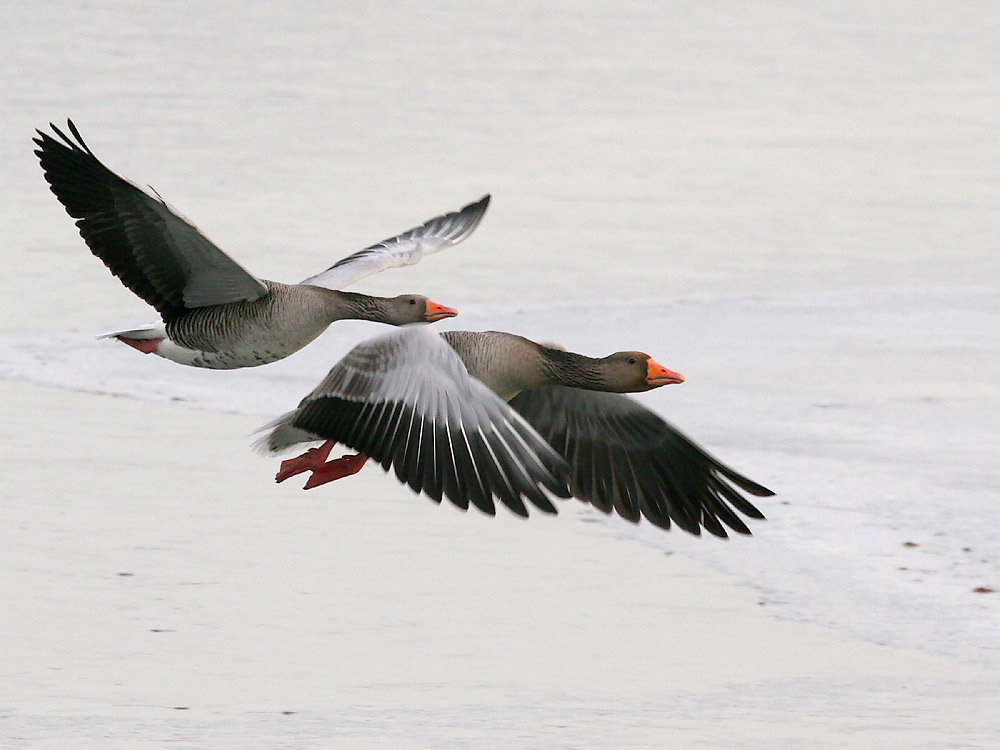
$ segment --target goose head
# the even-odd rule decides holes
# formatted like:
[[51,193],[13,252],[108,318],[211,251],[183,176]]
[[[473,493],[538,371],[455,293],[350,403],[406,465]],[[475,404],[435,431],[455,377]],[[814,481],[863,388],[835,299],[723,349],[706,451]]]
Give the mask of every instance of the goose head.
[[684,382],[684,377],[679,373],[670,370],[656,362],[650,355],[636,351],[625,351],[612,354],[600,360],[603,373],[603,379],[610,389],[622,393],[647,391],[660,386]]
[[423,322],[434,322],[458,315],[458,310],[437,303],[422,295],[409,294],[390,298],[388,302],[388,315],[392,323],[396,325]]

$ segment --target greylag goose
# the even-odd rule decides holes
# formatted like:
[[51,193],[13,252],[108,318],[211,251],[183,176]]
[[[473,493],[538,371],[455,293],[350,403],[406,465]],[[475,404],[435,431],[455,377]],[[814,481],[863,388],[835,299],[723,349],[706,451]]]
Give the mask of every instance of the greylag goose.
[[[774,493],[722,464],[657,415],[624,394],[684,381],[642,352],[620,352],[597,359],[542,345],[512,333],[449,331],[438,334],[423,326],[404,329],[363,342],[350,351],[296,408],[266,426],[256,448],[274,454],[301,443],[327,441],[300,456],[282,462],[277,481],[311,470],[306,489],[358,472],[370,456],[387,471],[391,465],[400,481],[440,502],[442,495],[464,510],[471,503],[486,513],[494,514],[494,496],[515,513],[526,516],[525,498],[543,511],[554,513],[555,508],[542,492],[543,487],[559,497],[572,496],[637,523],[641,516],[665,530],[673,524],[697,536],[702,529],[724,538],[728,528],[743,535],[751,533],[736,511],[756,520],[764,517],[738,490],[763,497]],[[339,442],[360,453],[328,461],[329,452]]]
[[153,197],[105,167],[88,148],[71,120],[67,123],[75,141],[51,124],[58,139],[39,130],[36,151],[50,188],[75,221],[86,244],[123,284],[161,313],[162,321],[143,327],[104,334],[101,338],[113,337],[145,353],[153,353],[185,365],[219,369],[231,369],[266,364],[288,356],[318,337],[334,320],[359,319],[396,325],[454,317],[456,311],[416,294],[385,298],[338,291],[348,284],[385,269],[417,263],[421,257],[451,246],[467,238],[482,220],[490,200],[489,194],[457,211],[438,216],[413,229],[345,257],[326,270],[293,285],[256,278],[167,205],[159,196]]

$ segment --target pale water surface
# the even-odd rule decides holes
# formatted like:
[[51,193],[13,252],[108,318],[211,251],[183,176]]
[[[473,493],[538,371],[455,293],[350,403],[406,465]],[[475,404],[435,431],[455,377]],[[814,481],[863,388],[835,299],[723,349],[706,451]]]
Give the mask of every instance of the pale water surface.
[[1,161],[0,377],[101,393],[113,393],[270,417],[294,405],[341,353],[373,327],[339,324],[310,349],[274,366],[235,373],[195,372],[91,338],[92,332],[153,319],[151,311],[118,284],[90,254],[44,183],[29,143],[34,128],[72,117],[99,158],[139,184],[150,184],[249,269],[286,282],[308,276],[349,252],[491,191],[495,203],[470,241],[420,264],[358,284],[363,292],[419,291],[463,310],[453,327],[508,329],[594,354],[639,347],[687,376],[687,383],[642,397],[724,460],[778,491],[753,539],[722,542],[621,524],[621,537],[689,554],[743,579],[781,616],[827,625],[868,639],[1000,668],[1000,594],[973,594],[975,587],[1000,588],[1000,85],[1000,11],[994,3],[447,3],[174,3],[8,3],[0,33]]

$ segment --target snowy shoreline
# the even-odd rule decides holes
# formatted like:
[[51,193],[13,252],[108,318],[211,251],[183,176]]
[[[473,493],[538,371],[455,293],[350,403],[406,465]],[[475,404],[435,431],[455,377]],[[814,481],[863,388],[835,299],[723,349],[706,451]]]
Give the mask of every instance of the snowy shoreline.
[[[0,459],[5,478],[0,583],[4,698],[0,733],[17,747],[121,748],[178,742],[187,746],[256,748],[318,746],[427,748],[449,746],[521,747],[523,738],[552,747],[649,747],[668,737],[677,746],[766,748],[784,746],[842,747],[844,737],[902,747],[931,742],[985,746],[998,734],[996,671],[899,648],[878,647],[824,628],[779,620],[753,591],[683,555],[621,541],[619,531],[569,503],[558,517],[487,517],[432,505],[377,472],[364,471],[332,494],[272,483],[273,462],[250,455],[234,436],[251,431],[256,419],[7,382],[0,395],[0,416],[20,437]],[[740,545],[766,550],[767,538]]]
[[[1000,312],[1000,297],[987,288],[949,288],[937,290],[869,289],[770,297],[704,297],[665,305],[651,302],[605,306],[523,306],[499,315],[493,305],[465,305],[450,328],[503,328],[569,344],[598,355],[625,346],[641,346],[689,377],[685,385],[648,394],[645,401],[715,454],[779,493],[761,506],[770,521],[751,525],[755,537],[722,542],[618,522],[581,507],[579,513],[612,525],[617,536],[693,557],[757,589],[761,605],[790,620],[824,625],[871,642],[915,649],[971,663],[1000,667],[1000,595],[976,594],[976,587],[1000,589],[1000,505],[995,502],[1000,476],[990,448],[1000,443],[1000,401],[992,378],[1000,376],[1000,342],[989,326],[990,315]],[[222,373],[183,368],[77,332],[0,334],[0,378],[257,417],[261,423],[293,406],[353,343],[377,330],[370,325],[341,323],[300,354],[269,367]],[[990,363],[993,369],[962,367],[962,356]],[[248,436],[233,434],[230,440],[247,448],[246,461],[251,461]]]

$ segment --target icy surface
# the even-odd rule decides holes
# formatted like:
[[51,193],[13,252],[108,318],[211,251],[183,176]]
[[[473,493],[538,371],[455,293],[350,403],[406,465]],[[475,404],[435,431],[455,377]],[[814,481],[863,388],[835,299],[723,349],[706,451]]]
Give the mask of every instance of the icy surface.
[[[996,459],[1000,436],[1000,295],[988,288],[926,290],[874,289],[749,298],[723,297],[585,307],[524,304],[498,312],[493,306],[468,304],[447,327],[509,330],[595,355],[639,347],[687,377],[686,383],[638,396],[729,464],[779,493],[758,503],[770,521],[751,524],[756,537],[722,542],[621,523],[621,535],[694,556],[761,589],[761,605],[774,606],[780,615],[833,626],[875,642],[911,647],[1000,668],[1000,598],[977,594],[972,589],[1000,582],[1000,462]],[[80,332],[0,334],[0,377],[4,378],[260,416],[262,422],[293,407],[354,342],[378,330],[372,324],[339,323],[304,351],[273,365],[224,373],[186,368]]]
[[[0,27],[0,162],[5,166],[0,188],[0,378],[268,419],[294,405],[353,343],[376,330],[367,324],[339,323],[307,350],[266,368],[225,373],[186,369],[92,335],[151,319],[151,312],[94,260],[44,183],[29,141],[34,129],[72,117],[99,158],[139,185],[150,184],[247,268],[266,278],[295,282],[344,255],[491,191],[495,197],[481,228],[464,244],[419,263],[360,283],[359,292],[420,292],[462,311],[449,327],[509,330],[592,354],[639,347],[687,377],[687,382],[641,398],[724,461],[776,491],[752,537],[722,542],[627,525],[586,510],[567,510],[619,535],[626,555],[653,548],[696,558],[750,585],[763,610],[867,640],[1000,668],[1000,130],[1000,14],[995,3],[867,2],[796,4],[541,2],[392,4],[239,2],[150,4],[121,2],[9,4]],[[845,684],[811,692],[792,678],[767,694],[769,716],[844,704],[858,721],[878,724],[879,686],[861,695]],[[614,746],[624,726],[656,726],[664,706],[637,706],[616,725],[594,720],[596,708],[546,696],[552,711],[507,705],[540,721],[574,723],[597,745]],[[24,743],[80,732],[99,746],[125,724],[98,712],[84,726],[58,697],[49,695]],[[386,742],[461,745],[452,729],[503,716],[430,715],[414,704]],[[205,742],[236,735],[245,713],[195,731]],[[939,683],[932,679],[916,689],[911,716],[927,716]],[[360,699],[349,721],[388,723],[392,717]],[[708,724],[715,716],[691,697],[674,710]],[[332,719],[319,709],[304,722],[329,738]],[[44,435],[76,424],[70,412],[64,425],[24,420]],[[958,682],[943,691],[959,706],[973,689]],[[731,695],[748,723],[759,707]],[[258,736],[282,737],[282,729],[260,720]],[[760,746],[773,746],[766,722],[757,726]],[[900,746],[917,747],[925,737],[892,736]]]

